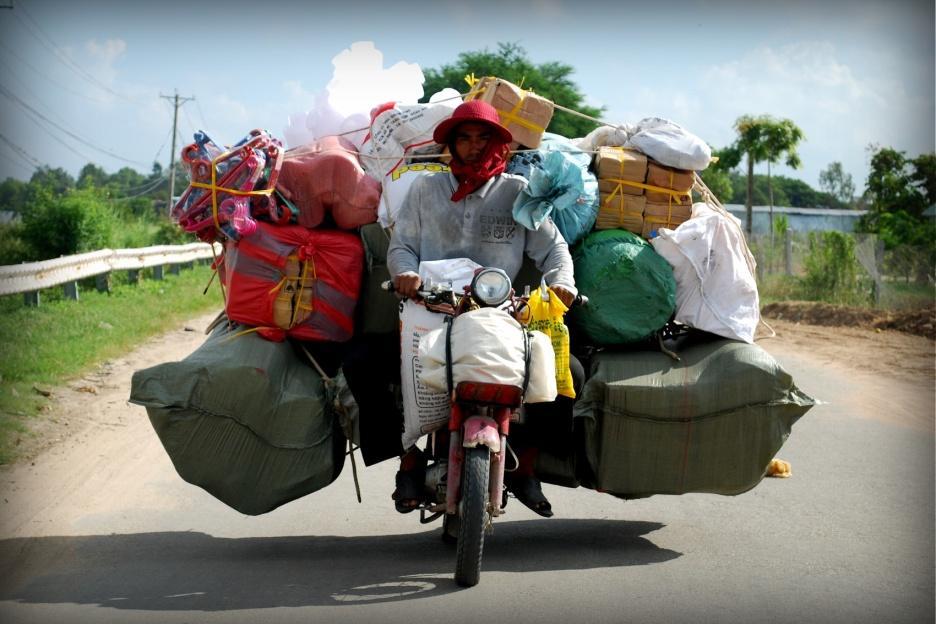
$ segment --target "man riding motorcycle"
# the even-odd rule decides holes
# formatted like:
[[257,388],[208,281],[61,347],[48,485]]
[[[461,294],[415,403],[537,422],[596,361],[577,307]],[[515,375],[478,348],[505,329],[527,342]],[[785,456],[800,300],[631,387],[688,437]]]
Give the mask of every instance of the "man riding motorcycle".
[[[522,265],[524,254],[529,255],[541,272],[548,275],[552,291],[568,306],[576,296],[571,257],[566,243],[551,220],[547,219],[537,230],[527,230],[513,220],[512,211],[514,200],[528,183],[524,178],[504,173],[512,135],[500,122],[497,111],[488,103],[476,100],[461,104],[450,118],[438,125],[433,136],[436,143],[448,146],[452,156],[450,171],[423,177],[415,182],[399,212],[388,251],[387,259],[395,290],[405,297],[415,297],[422,282],[417,270],[421,261],[468,258],[484,266],[501,268],[513,280]],[[507,486],[521,502],[541,516],[550,517],[554,514],[532,469],[536,458],[535,434],[529,427],[519,426],[512,430],[512,442],[520,464],[508,477]],[[418,508],[425,475],[426,458],[414,445],[403,453],[393,496],[398,511],[405,513]],[[560,397],[557,401],[536,409],[541,413],[546,409],[563,412],[571,419],[571,399]],[[585,374],[575,360],[570,367],[579,386]]]

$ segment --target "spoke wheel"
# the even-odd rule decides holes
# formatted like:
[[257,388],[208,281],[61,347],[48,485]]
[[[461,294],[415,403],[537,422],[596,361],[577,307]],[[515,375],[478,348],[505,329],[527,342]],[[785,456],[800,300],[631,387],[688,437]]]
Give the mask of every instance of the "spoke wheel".
[[463,477],[462,498],[460,505],[460,520],[458,528],[455,580],[459,585],[468,587],[476,585],[479,581],[485,530],[488,520],[488,489],[490,470],[490,450],[486,447],[480,447],[466,449]]

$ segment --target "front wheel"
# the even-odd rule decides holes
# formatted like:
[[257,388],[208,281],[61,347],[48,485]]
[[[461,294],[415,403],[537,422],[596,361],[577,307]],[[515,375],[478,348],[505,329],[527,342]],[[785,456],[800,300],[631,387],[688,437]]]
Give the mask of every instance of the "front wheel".
[[460,505],[460,520],[458,530],[455,579],[459,585],[468,587],[476,585],[479,580],[485,530],[488,520],[488,510],[490,463],[490,448],[483,446],[466,449],[463,473],[462,499]]

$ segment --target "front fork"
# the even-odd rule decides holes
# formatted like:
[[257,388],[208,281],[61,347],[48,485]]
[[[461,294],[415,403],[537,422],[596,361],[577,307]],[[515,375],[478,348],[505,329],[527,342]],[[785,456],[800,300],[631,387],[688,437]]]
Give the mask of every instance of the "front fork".
[[488,510],[493,517],[502,514],[501,504],[505,470],[506,442],[512,412],[510,408],[499,406],[493,407],[493,417],[475,415],[466,417],[462,405],[457,402],[452,405],[452,413],[449,423],[450,437],[446,497],[446,514],[457,514],[458,502],[461,497],[461,481],[466,447],[471,448],[480,445],[487,446],[491,452]]

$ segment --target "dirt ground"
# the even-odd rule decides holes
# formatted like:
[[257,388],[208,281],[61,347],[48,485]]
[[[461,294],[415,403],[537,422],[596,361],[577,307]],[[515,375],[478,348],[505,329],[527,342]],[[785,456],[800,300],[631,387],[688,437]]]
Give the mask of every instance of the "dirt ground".
[[[760,342],[768,351],[775,345],[807,353],[818,361],[900,382],[915,381],[929,385],[933,383],[934,369],[933,309],[917,315],[876,315],[820,304],[786,303],[769,305],[764,312],[765,321],[777,335]],[[34,435],[23,436],[19,445],[20,463],[32,461],[38,454],[51,449],[66,440],[70,443],[87,444],[92,453],[95,430],[126,427],[127,419],[144,417],[141,410],[127,403],[131,377],[134,371],[164,362],[181,360],[198,347],[205,338],[204,330],[217,314],[212,313],[191,320],[182,327],[150,340],[122,358],[106,362],[86,375],[52,391],[50,409],[35,421]],[[896,331],[894,325],[906,331]]]
[[872,310],[812,302],[789,301],[770,304],[761,309],[763,317],[820,326],[839,327],[851,327],[875,330],[894,330],[936,340],[936,304],[920,309],[896,312]]

